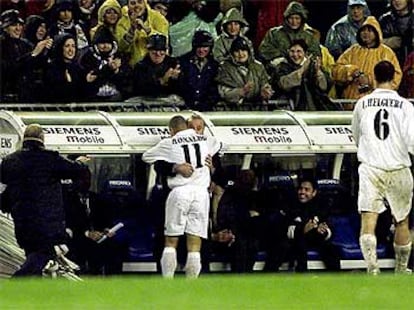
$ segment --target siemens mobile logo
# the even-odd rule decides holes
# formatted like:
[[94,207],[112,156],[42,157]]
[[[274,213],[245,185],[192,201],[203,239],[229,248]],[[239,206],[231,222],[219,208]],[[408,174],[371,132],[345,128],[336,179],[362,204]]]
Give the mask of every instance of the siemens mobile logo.
[[140,127],[142,128],[137,128],[137,131],[139,135],[154,135],[165,136],[165,135],[169,136],[170,134],[170,132],[168,128],[162,128]]
[[101,131],[97,128],[91,127],[56,127],[50,128],[52,127],[47,127],[45,128],[44,129],[44,133],[47,134],[59,134],[66,135],[70,134],[81,135],[101,135]]
[[66,141],[69,143],[77,143],[84,144],[88,143],[103,144],[105,143],[105,138],[101,137],[102,133],[100,129],[96,127],[44,127],[44,133],[50,135],[61,135],[66,136]]
[[278,128],[268,127],[257,128],[251,127],[247,127],[243,128],[231,128],[231,132],[232,131],[234,135],[288,135],[289,133],[290,132],[286,128],[282,127]]
[[13,147],[13,143],[12,138],[7,138],[1,137],[0,140],[0,148],[12,149],[11,148]]
[[256,143],[267,143],[271,144],[276,143],[276,144],[280,143],[284,143],[289,144],[293,142],[292,138],[289,136],[290,134],[288,129],[284,127],[234,127],[230,129],[234,136],[235,135],[239,136],[240,135],[245,135],[252,136]]
[[328,135],[344,135],[348,138],[349,142],[354,142],[354,140],[351,129],[346,127],[325,127],[325,133]]

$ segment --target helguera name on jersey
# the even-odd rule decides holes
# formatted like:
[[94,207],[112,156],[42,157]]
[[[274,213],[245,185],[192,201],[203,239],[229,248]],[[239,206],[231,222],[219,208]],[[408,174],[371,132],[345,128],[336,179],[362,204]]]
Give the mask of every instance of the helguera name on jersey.
[[402,108],[403,102],[402,100],[393,99],[389,98],[367,98],[369,99],[363,101],[362,104],[363,104],[363,108],[372,107],[383,107],[398,108]]

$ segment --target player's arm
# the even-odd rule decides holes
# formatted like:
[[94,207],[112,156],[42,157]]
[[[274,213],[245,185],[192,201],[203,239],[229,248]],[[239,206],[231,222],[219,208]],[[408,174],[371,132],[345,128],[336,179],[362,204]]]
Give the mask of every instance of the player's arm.
[[154,164],[154,168],[157,174],[161,175],[162,176],[176,176],[174,175],[179,174],[185,177],[190,177],[194,171],[194,170],[191,164],[187,163],[178,164],[176,163],[171,163],[164,161],[156,161]]
[[356,106],[354,111],[352,121],[351,128],[353,136],[354,139],[357,146],[359,145],[360,131],[359,126],[360,128],[360,123],[359,110],[357,110],[358,106]]
[[171,153],[171,139],[165,139],[163,140],[162,140],[157,144],[143,153],[142,158],[143,161],[150,164],[154,163],[154,162],[162,160],[163,161],[169,161],[169,156]]

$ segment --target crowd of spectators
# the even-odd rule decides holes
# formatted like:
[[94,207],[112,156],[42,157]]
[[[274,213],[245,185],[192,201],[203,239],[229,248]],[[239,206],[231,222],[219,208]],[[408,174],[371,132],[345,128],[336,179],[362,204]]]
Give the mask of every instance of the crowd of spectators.
[[[372,2],[364,0],[345,0],[338,3],[337,20],[319,30],[309,23],[317,18],[312,1],[256,1],[226,0],[206,1],[188,0],[182,1],[162,0],[48,0],[41,1],[1,0],[1,103],[23,103],[120,102],[138,96],[157,98],[174,94],[182,98],[187,108],[203,111],[215,110],[218,102],[232,109],[264,109],[270,100],[287,99],[291,110],[315,110],[354,109],[352,104],[339,106],[330,99],[347,99],[351,102],[374,89],[373,68],[379,60],[388,60],[396,67],[396,76],[393,86],[404,97],[414,98],[413,35],[414,16],[412,0],[396,0],[375,2],[375,10],[369,10]],[[270,14],[272,18],[264,21],[261,17]]]

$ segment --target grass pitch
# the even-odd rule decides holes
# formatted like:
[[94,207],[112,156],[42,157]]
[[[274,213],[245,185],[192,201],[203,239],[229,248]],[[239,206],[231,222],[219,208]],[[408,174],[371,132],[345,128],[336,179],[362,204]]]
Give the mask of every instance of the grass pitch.
[[173,280],[166,280],[157,275],[137,275],[114,278],[85,278],[83,282],[71,282],[65,279],[53,280],[40,279],[18,280],[0,280],[0,309],[150,309],[221,309],[388,309],[412,309],[414,302],[411,297],[414,280],[412,276],[398,276],[391,273],[384,273],[375,277],[360,273],[346,273],[333,274],[320,273],[300,274],[258,274],[246,275],[212,274],[202,275],[198,280],[188,280],[180,274]]

